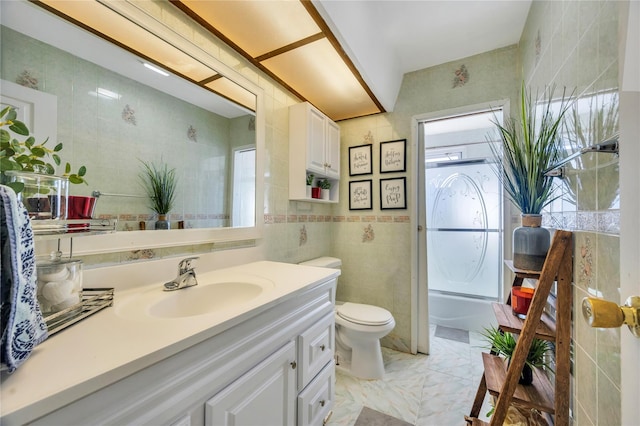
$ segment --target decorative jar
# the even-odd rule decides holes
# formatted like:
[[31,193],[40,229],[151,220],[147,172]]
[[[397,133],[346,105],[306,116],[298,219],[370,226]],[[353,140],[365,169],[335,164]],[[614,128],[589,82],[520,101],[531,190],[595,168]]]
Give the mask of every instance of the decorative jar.
[[515,268],[533,271],[541,271],[550,245],[550,233],[548,229],[541,227],[542,219],[542,215],[526,214],[522,214],[522,226],[516,228],[513,232],[513,264]]
[[51,259],[36,261],[37,281],[37,297],[43,315],[47,315],[61,311],[73,307],[81,308],[83,284],[82,269],[82,260],[69,258],[64,260],[61,256],[61,253],[57,252]]

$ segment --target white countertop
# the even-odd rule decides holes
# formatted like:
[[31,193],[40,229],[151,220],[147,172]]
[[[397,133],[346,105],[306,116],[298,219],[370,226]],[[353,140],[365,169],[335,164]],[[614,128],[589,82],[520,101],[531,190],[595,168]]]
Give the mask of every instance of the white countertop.
[[6,425],[26,423],[132,374],[148,366],[218,334],[282,301],[295,296],[296,292],[338,276],[340,271],[282,263],[262,261],[204,273],[198,276],[199,285],[222,279],[241,279],[252,276],[273,282],[273,286],[254,299],[234,307],[196,316],[169,319],[153,318],[142,313],[131,315],[142,291],[155,295],[154,289],[167,295],[174,292],[163,292],[163,282],[123,291],[116,290],[113,305],[56,334],[37,346],[29,359],[12,374],[2,373],[0,391],[1,423]]

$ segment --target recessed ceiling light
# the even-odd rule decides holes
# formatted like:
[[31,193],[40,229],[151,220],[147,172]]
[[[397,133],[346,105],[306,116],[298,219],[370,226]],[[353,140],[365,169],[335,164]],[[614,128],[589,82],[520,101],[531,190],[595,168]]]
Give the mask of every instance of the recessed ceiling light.
[[151,64],[144,62],[143,61],[143,65],[147,68],[153,71],[166,77],[169,76],[169,73]]

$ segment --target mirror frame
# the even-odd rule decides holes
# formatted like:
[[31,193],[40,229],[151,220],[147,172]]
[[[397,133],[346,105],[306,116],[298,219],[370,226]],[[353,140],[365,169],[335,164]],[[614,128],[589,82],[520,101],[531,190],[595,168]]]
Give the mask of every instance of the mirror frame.
[[[265,132],[266,123],[264,93],[263,89],[230,67],[208,53],[166,25],[133,4],[128,2],[98,2],[121,15],[147,31],[150,35],[161,39],[215,70],[221,75],[255,95],[256,99],[255,117],[256,143],[255,226],[251,227],[199,228],[187,229],[131,231],[121,231],[98,235],[89,235],[74,240],[73,249],[74,255],[87,255],[126,251],[134,249],[173,247],[221,242],[256,240],[262,238],[264,223],[264,186]],[[29,4],[37,10],[49,13],[38,6]]]

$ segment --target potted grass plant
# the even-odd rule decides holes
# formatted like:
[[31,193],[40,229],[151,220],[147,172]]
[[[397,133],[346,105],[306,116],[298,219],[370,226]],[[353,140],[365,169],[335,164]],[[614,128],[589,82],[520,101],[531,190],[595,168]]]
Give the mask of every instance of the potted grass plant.
[[[519,383],[523,385],[531,385],[533,380],[533,368],[550,368],[546,354],[552,350],[550,342],[538,338],[534,338],[531,345],[521,373]],[[487,348],[497,355],[505,358],[508,365],[515,352],[517,341],[512,333],[502,331],[494,327],[487,328],[481,333],[486,339],[489,344]]]
[[[595,154],[579,155],[564,166],[563,179],[569,200],[576,204],[578,210],[585,211],[605,210],[612,207],[619,196],[619,181],[612,179],[602,179],[606,167],[617,174],[618,164],[617,158],[610,157],[611,161],[607,163]],[[565,147],[565,156],[569,156],[588,147],[605,142],[618,134],[619,110],[618,94],[614,93],[603,93],[587,97],[588,105],[583,96],[582,102],[576,102],[567,115],[568,119],[564,121],[568,143]],[[596,191],[580,190],[580,188],[594,188],[598,188],[596,198]]]
[[167,215],[172,209],[174,204],[176,193],[177,180],[175,168],[170,169],[166,163],[156,166],[154,163],[141,161],[143,169],[139,176],[143,187],[151,201],[150,208],[159,215],[155,227],[157,229],[170,229],[170,223],[167,219]]
[[548,88],[540,101],[532,96],[523,83],[521,87],[518,119],[507,117],[502,125],[497,119],[492,120],[500,136],[497,144],[489,143],[495,160],[494,167],[508,197],[522,214],[522,225],[513,231],[513,263],[515,267],[521,269],[539,271],[544,263],[550,244],[550,232],[541,226],[543,208],[559,197],[552,178],[544,173],[558,162],[564,152],[560,137],[560,130],[565,114],[571,105],[572,95],[566,95],[566,89],[560,98],[554,98],[554,88]]

